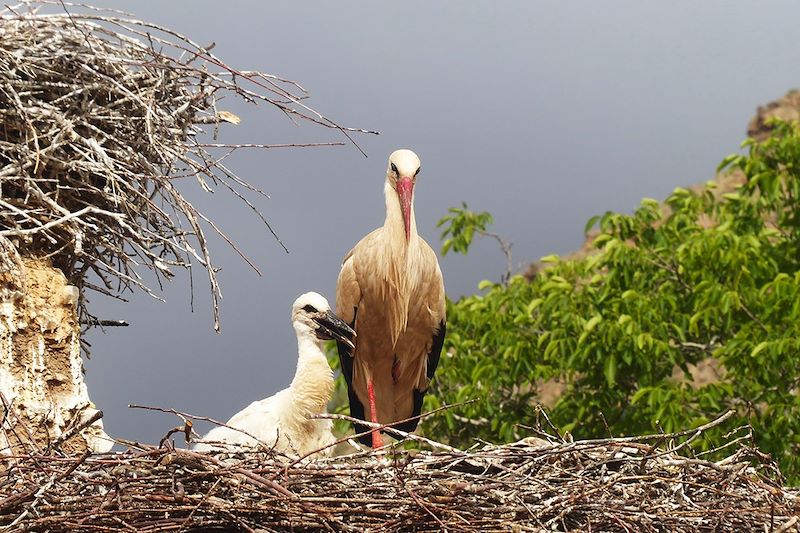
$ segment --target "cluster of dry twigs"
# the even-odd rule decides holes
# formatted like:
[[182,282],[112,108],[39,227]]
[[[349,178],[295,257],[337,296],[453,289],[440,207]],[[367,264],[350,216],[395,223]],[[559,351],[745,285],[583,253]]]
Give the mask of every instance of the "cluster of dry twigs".
[[740,435],[729,442],[739,447],[725,459],[714,462],[678,453],[706,429],[721,423],[725,416],[699,429],[666,435],[570,442],[545,434],[508,445],[484,445],[463,451],[436,444],[432,451],[395,449],[382,455],[370,451],[328,459],[294,459],[265,453],[208,454],[176,449],[166,441],[161,447],[134,445],[127,452],[73,457],[32,453],[17,458],[0,477],[0,530],[9,532],[168,531],[529,531],[685,532],[800,531],[800,494],[781,488],[779,475],[770,459],[748,446]]
[[[342,127],[302,103],[306,91],[296,83],[258,72],[238,71],[222,62],[205,47],[170,29],[134,19],[124,13],[57,1],[25,1],[0,9],[0,265],[10,262],[8,241],[23,255],[46,256],[67,275],[70,283],[116,296],[137,287],[151,293],[142,270],[153,271],[157,281],[171,277],[173,268],[200,264],[208,272],[217,328],[219,290],[203,227],[208,225],[236,248],[217,226],[187,200],[175,185],[181,179],[193,179],[207,192],[217,185],[235,194],[269,227],[259,210],[244,196],[249,192],[264,194],[227,168],[224,160],[239,147],[319,146],[343,143],[322,143],[302,145],[225,145],[202,140],[216,134],[220,122],[238,123],[238,117],[216,107],[221,97],[232,95],[252,103],[270,104],[291,118],[305,120],[349,134],[357,130]],[[96,274],[97,283],[86,280],[89,273]],[[92,319],[82,304],[83,320]],[[209,133],[203,125],[215,125]]]

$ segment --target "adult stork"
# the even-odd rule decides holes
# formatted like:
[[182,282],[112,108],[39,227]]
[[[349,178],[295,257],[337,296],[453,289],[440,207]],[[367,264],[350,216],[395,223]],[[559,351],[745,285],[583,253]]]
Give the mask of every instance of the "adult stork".
[[[365,421],[365,404],[369,410],[369,420],[374,423],[389,424],[403,431],[414,431],[419,420],[396,423],[420,414],[424,396],[438,364],[445,334],[445,298],[442,274],[434,251],[417,233],[413,204],[415,184],[420,171],[420,160],[414,152],[401,148],[390,155],[384,188],[386,215],[384,225],[368,234],[345,256],[337,283],[336,298],[337,314],[354,328],[357,334],[354,347],[342,342],[338,343],[341,366],[348,388],[351,416]],[[361,442],[376,448],[383,445],[380,433],[374,430],[360,438]],[[357,434],[369,430],[363,425],[355,424]]]
[[[298,343],[298,360],[295,376],[290,386],[265,399],[255,401],[231,417],[225,426],[215,427],[194,446],[195,450],[255,448],[260,445],[271,447],[281,452],[303,455],[323,448],[335,441],[331,432],[331,420],[310,418],[311,415],[324,413],[332,394],[334,384],[332,372],[322,347],[322,341],[334,339],[346,346],[353,346],[354,331],[332,312],[326,299],[318,293],[310,292],[299,296],[292,306],[292,321]],[[330,455],[331,447],[321,450],[320,455]]]

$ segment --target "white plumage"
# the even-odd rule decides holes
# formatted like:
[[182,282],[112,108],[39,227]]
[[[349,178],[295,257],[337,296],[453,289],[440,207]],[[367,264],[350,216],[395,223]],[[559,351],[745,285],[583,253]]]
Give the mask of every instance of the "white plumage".
[[[198,451],[221,449],[234,451],[241,448],[273,447],[281,452],[297,455],[304,455],[331,444],[334,440],[331,430],[331,420],[309,418],[311,415],[324,413],[333,390],[333,375],[322,348],[322,340],[334,339],[352,345],[355,332],[332,312],[326,299],[317,293],[310,292],[302,295],[294,302],[292,309],[292,320],[298,343],[298,361],[295,376],[289,387],[266,399],[255,401],[229,419],[226,427],[220,426],[213,429],[200,440],[193,448]],[[325,456],[331,454],[331,447],[319,452]]]

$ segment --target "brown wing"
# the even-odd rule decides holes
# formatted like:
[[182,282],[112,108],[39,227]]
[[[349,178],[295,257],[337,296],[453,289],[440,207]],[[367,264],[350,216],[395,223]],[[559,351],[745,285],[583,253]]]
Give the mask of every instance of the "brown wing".
[[336,293],[336,314],[352,327],[355,319],[355,314],[361,299],[361,291],[356,276],[354,265],[354,254],[357,248],[355,246],[344,258],[337,282]]
[[[345,256],[337,282],[336,295],[336,313],[355,330],[358,310],[362,295],[355,271],[355,262],[354,255],[364,240],[362,240]],[[345,344],[337,342],[338,352],[341,370],[347,385],[350,410],[350,416],[358,419],[366,420],[364,406],[359,399],[355,389],[354,378],[354,349]],[[369,431],[369,428],[360,424],[354,424],[355,433],[363,433]],[[371,445],[371,434],[358,438],[364,445]]]

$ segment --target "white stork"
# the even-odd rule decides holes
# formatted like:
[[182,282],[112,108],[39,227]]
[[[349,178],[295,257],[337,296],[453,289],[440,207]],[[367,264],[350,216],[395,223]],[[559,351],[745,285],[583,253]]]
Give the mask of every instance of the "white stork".
[[[338,343],[341,366],[348,386],[351,416],[364,420],[365,404],[369,409],[369,421],[388,425],[420,414],[424,396],[438,364],[445,334],[445,298],[442,274],[434,251],[417,233],[413,206],[414,188],[420,169],[420,160],[414,152],[403,149],[391,153],[384,187],[386,214],[384,225],[368,234],[346,255],[338,278],[336,296],[337,314],[354,328],[357,334],[354,348],[342,342]],[[379,431],[373,431],[360,438],[361,442],[376,448],[383,445]],[[416,428],[418,419],[392,426],[404,431],[412,431]],[[368,431],[363,425],[355,424],[356,433]]]
[[[226,425],[214,428],[195,445],[194,450],[224,449],[233,451],[240,447],[255,448],[262,444],[282,452],[302,455],[324,447],[335,440],[331,432],[332,421],[325,419],[310,419],[310,415],[324,413],[332,394],[334,384],[332,372],[322,348],[322,341],[334,339],[347,346],[353,346],[352,338],[356,333],[332,312],[326,299],[318,293],[310,292],[302,295],[294,302],[292,309],[292,320],[298,342],[298,359],[296,373],[290,386],[268,398],[253,402],[229,419]],[[331,453],[331,447],[319,452],[325,456]]]

